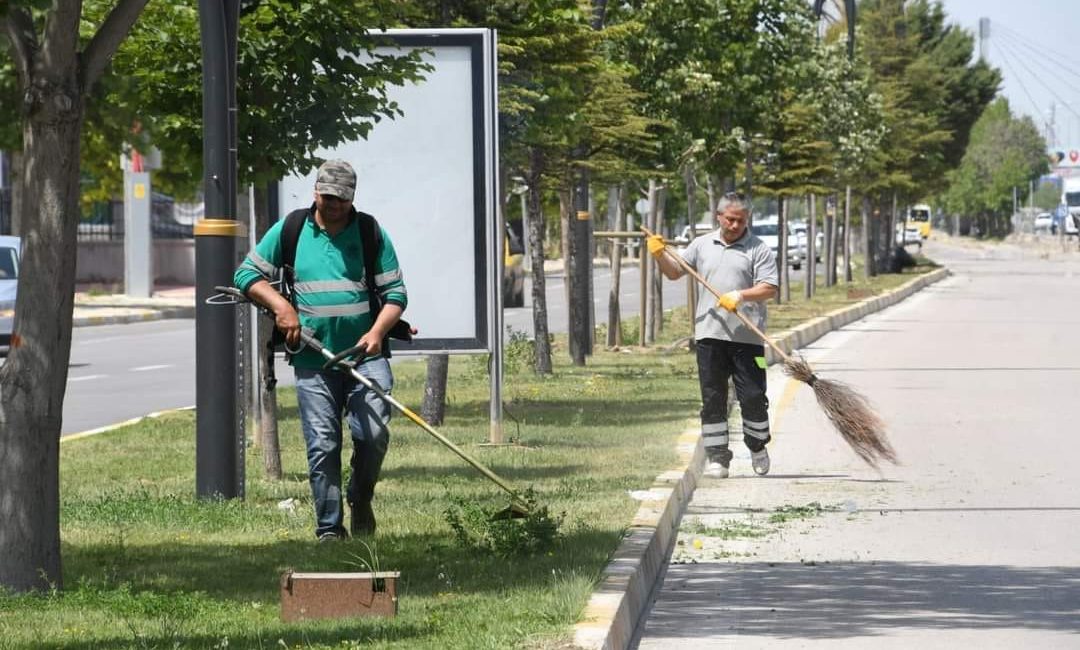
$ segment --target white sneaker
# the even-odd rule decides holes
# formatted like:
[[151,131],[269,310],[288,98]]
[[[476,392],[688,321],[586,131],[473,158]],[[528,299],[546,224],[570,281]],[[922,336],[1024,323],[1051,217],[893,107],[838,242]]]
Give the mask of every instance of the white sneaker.
[[729,468],[719,462],[712,461],[708,462],[704,472],[705,476],[712,478],[727,478],[729,475]]
[[770,469],[770,460],[768,452],[766,448],[764,448],[757,452],[751,452],[752,465],[754,472],[758,475],[767,475]]

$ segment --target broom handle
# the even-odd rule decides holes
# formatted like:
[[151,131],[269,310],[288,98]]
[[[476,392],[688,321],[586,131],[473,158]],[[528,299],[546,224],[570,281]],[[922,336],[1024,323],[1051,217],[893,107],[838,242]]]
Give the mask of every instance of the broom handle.
[[[790,363],[792,360],[790,356],[780,348],[763,332],[744,315],[737,310],[731,313],[733,313],[766,344],[786,362]],[[675,260],[684,270],[699,282],[718,299],[723,295],[713,287],[687,262],[679,255],[670,253],[665,244],[665,253]],[[648,236],[655,235],[650,230],[643,226],[639,229]]]

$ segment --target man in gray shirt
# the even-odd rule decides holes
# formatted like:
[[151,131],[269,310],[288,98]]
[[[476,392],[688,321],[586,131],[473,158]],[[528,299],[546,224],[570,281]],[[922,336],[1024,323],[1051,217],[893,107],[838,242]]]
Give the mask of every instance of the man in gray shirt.
[[[718,231],[692,241],[682,253],[682,258],[716,289],[725,293],[717,303],[699,300],[695,321],[696,350],[703,406],[701,412],[702,436],[708,460],[706,475],[718,478],[727,478],[732,454],[729,449],[727,399],[729,377],[733,379],[737,398],[742,411],[744,442],[750,450],[753,470],[758,475],[768,474],[770,461],[766,445],[770,440],[764,345],[755,333],[744,325],[734,313],[743,304],[742,313],[762,331],[766,326],[766,301],[776,296],[778,277],[775,259],[769,247],[749,231],[748,224],[752,205],[742,194],[731,192],[724,196],[717,208]],[[685,271],[666,251],[662,237],[654,236],[647,239],[648,248],[666,277],[673,280],[683,277]]]

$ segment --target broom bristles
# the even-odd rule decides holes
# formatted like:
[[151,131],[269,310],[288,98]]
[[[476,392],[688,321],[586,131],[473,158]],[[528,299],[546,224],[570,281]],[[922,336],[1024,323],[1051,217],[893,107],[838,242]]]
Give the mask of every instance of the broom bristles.
[[897,464],[897,457],[885,434],[885,423],[873,409],[868,400],[848,385],[840,382],[818,378],[805,360],[791,358],[785,361],[783,368],[786,374],[811,386],[820,406],[835,428],[858,456],[868,464],[876,468],[881,458]]

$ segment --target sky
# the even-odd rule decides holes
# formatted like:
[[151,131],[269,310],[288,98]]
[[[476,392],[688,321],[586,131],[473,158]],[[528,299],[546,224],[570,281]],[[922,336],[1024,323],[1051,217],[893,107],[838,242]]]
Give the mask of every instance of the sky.
[[[1080,40],[1075,36],[1080,24],[1080,0],[941,0],[949,21],[967,29],[975,35],[977,52],[979,19],[983,17],[990,19],[990,35],[987,45],[987,58],[1003,75],[1002,94],[1007,97],[1014,113],[1030,115],[1047,138],[1051,147],[1061,150],[1080,149],[1080,64]],[[1051,142],[1046,128],[1051,115],[1051,104],[1055,104],[1054,116],[1056,143]]]

